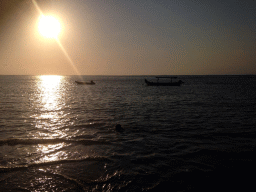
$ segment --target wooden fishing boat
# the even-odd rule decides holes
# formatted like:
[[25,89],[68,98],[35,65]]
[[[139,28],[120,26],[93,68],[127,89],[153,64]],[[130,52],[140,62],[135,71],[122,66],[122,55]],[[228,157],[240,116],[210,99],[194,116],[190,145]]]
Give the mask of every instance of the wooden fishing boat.
[[91,82],[78,81],[74,81],[78,84],[82,84],[89,85],[94,85],[95,83],[96,82],[90,81]]
[[[178,77],[155,77],[157,78],[157,82],[149,81],[146,79],[145,78],[145,83],[149,86],[179,86],[184,83],[184,82],[180,80],[175,82],[172,81],[172,79],[176,79]],[[163,78],[169,78],[170,80],[170,82],[159,82],[159,78],[160,79]]]

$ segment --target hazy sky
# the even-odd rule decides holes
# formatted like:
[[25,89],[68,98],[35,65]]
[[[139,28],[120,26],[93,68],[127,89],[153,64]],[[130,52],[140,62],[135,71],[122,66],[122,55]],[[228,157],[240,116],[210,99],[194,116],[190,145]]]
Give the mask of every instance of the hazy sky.
[[197,75],[220,74],[256,74],[256,1],[252,0],[40,0],[36,1],[44,14],[50,14],[54,16],[60,21],[62,28],[59,38],[62,47],[53,39],[44,38],[38,31],[38,18],[40,14],[31,0],[0,0],[0,75],[74,75],[78,74],[85,75]]

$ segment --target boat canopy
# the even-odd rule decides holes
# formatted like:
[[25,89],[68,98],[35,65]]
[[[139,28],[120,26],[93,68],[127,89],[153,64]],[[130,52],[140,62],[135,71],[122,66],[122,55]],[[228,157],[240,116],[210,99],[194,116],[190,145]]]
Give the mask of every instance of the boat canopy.
[[161,77],[163,80],[163,78],[167,78],[171,80],[172,83],[172,79],[176,79],[178,77],[174,76],[156,76],[157,80],[157,83]]

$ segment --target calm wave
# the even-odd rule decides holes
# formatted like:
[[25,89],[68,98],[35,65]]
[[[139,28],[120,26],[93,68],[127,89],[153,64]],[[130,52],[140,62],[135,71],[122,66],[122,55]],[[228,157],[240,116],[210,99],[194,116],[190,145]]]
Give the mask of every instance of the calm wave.
[[[185,84],[179,87],[165,87],[145,86],[144,77],[153,81],[154,77],[133,76],[82,76],[84,81],[94,80],[95,85],[77,85],[74,80],[81,80],[79,76],[0,76],[0,191],[192,191],[225,190],[236,189],[247,190],[253,187],[252,175],[255,170],[253,162],[255,161],[256,87],[256,76],[178,76]],[[114,128],[116,124],[122,124],[124,132],[116,132]]]

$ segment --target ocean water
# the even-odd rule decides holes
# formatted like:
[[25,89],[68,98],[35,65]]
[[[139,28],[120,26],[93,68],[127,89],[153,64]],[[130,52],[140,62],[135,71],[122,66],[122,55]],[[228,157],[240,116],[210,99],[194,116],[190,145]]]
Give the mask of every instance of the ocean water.
[[[81,76],[86,81],[94,80],[95,85],[78,85],[73,81],[80,80],[80,76],[0,76],[0,191],[7,191],[228,191],[233,190],[254,191],[255,156],[256,116],[256,76],[246,75],[242,76],[178,76],[185,84],[179,87],[153,87],[145,85],[143,76]],[[122,124],[124,132],[116,132],[114,128],[116,124]]]

